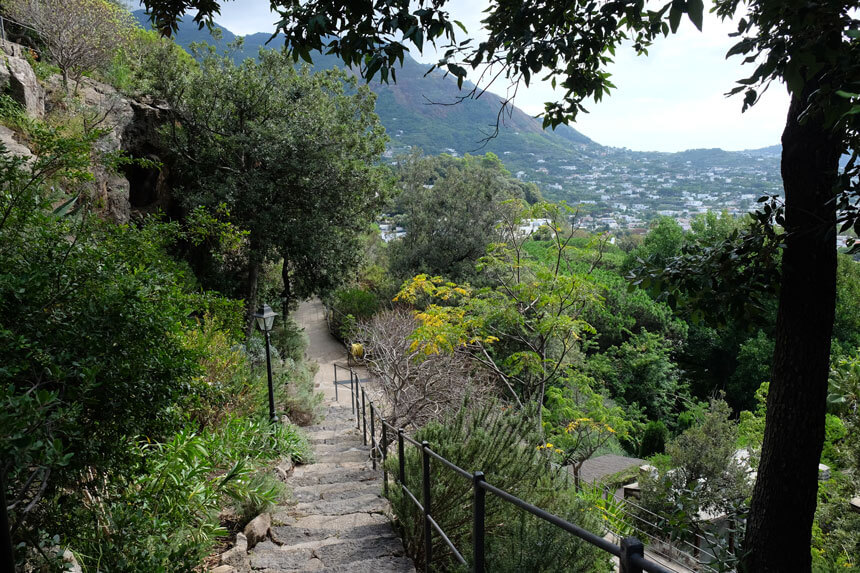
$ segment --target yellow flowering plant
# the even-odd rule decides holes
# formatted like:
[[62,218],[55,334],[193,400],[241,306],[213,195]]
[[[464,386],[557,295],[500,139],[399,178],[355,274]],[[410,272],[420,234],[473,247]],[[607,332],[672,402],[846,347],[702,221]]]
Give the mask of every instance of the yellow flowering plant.
[[[594,333],[594,328],[580,316],[587,307],[601,304],[596,287],[589,278],[567,272],[573,250],[571,244],[575,231],[570,225],[575,213],[564,204],[539,204],[531,206],[511,200],[498,227],[502,240],[491,245],[477,268],[495,287],[478,289],[445,281],[441,276],[418,275],[405,283],[394,300],[415,305],[419,325],[412,336],[413,350],[420,350],[426,355],[467,347],[476,361],[487,367],[506,387],[510,395],[519,406],[532,401],[543,405],[547,390],[566,374],[572,356],[580,346],[584,337]],[[531,257],[523,247],[531,235],[525,222],[542,219],[550,237],[552,257],[545,260]],[[537,428],[543,430],[542,409],[537,412]]]
[[561,386],[550,388],[547,393],[544,421],[545,433],[553,440],[544,444],[541,448],[555,455],[557,462],[564,466],[570,465],[577,485],[580,483],[580,474],[583,464],[597,453],[612,443],[628,436],[632,425],[621,408],[611,403],[598,392],[592,389],[588,378],[581,377],[569,377]]

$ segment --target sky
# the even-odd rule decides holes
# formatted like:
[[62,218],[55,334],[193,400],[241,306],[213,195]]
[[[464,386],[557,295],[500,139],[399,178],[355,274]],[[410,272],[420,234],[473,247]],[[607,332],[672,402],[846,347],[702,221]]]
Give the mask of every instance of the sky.
[[[778,144],[788,108],[789,98],[783,85],[773,84],[755,107],[741,114],[742,94],[728,98],[723,95],[734,86],[734,81],[750,75],[752,66],[740,66],[740,58],[725,59],[725,54],[735,41],[727,35],[736,28],[731,22],[724,23],[707,13],[701,33],[685,18],[677,34],[658,40],[649,50],[649,56],[636,56],[632,49],[619,49],[615,62],[608,68],[617,89],[598,103],[589,100],[585,105],[590,113],[581,115],[574,127],[600,144],[642,151],[677,151],[695,148],[752,149]],[[222,2],[219,24],[239,35],[273,31],[276,19],[269,9],[269,0],[232,0]],[[453,18],[463,22],[472,37],[481,38],[480,21],[488,0],[451,0],[448,8]],[[548,82],[534,82],[527,88],[520,86],[515,104],[534,116],[543,110],[543,103],[557,98]],[[435,62],[435,52],[425,49],[424,54],[412,53],[421,62]],[[501,84],[490,91],[503,92],[507,86]]]

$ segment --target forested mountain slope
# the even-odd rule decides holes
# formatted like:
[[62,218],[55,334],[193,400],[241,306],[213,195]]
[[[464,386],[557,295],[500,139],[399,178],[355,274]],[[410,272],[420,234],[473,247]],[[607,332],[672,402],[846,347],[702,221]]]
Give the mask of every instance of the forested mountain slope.
[[[763,192],[781,192],[777,154],[773,149],[727,152],[719,149],[693,150],[677,153],[639,152],[603,146],[569,126],[559,126],[555,131],[542,129],[541,122],[517,108],[504,119],[497,137],[484,140],[494,129],[499,108],[500,97],[488,91],[477,100],[467,99],[456,105],[449,105],[462,95],[453,79],[438,71],[427,74],[430,65],[417,62],[407,55],[402,68],[397,71],[397,83],[383,84],[373,81],[371,87],[378,97],[376,110],[391,139],[388,156],[392,156],[416,146],[428,154],[496,153],[508,169],[522,179],[537,183],[546,197],[575,203],[586,201],[595,217],[614,217],[620,226],[635,226],[662,211],[683,218],[708,208],[744,212]],[[191,23],[182,23],[175,37],[176,42],[186,48],[193,42],[211,43],[223,52],[238,36],[220,25],[215,36]],[[261,47],[278,48],[283,41],[265,32],[245,36],[235,59],[255,56]],[[338,65],[335,57],[316,54],[313,67],[323,69]],[[134,14],[142,26],[148,26],[148,19],[142,10]]]

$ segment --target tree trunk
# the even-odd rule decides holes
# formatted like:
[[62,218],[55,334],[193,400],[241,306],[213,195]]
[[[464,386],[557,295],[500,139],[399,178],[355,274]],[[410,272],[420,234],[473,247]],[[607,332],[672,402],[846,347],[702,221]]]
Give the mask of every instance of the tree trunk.
[[802,125],[798,119],[809,96],[816,88],[815,82],[809,82],[801,95],[793,96],[782,138],[782,176],[785,190],[786,230],[772,378],[768,399],[762,456],[753,493],[744,548],[743,571],[759,573],[774,572],[802,572],[811,570],[811,531],[817,499],[818,465],[823,445],[831,336],[835,305],[836,262],[834,189],[841,149],[840,133],[827,128],[820,114],[808,117]]
[[245,288],[246,312],[246,336],[250,337],[254,328],[254,320],[253,315],[257,307],[257,290],[261,265],[254,255],[253,250],[248,265],[248,271]]
[[281,296],[283,319],[286,320],[290,313],[289,305],[290,305],[292,296],[290,279],[288,259],[284,257],[282,269],[282,279],[284,287]]

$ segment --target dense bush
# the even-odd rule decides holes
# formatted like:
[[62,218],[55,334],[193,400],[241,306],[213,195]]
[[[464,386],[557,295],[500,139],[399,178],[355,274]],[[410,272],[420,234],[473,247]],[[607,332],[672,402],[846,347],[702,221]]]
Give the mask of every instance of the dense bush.
[[333,334],[345,340],[349,338],[351,330],[355,327],[357,321],[368,319],[374,315],[379,309],[380,303],[376,293],[357,287],[339,289],[333,293],[328,303],[332,311],[330,326]]
[[99,159],[92,146],[99,133],[72,136],[21,116],[3,102],[0,119],[25,135],[37,157],[29,163],[0,149],[0,351],[0,457],[13,529],[18,561],[34,560],[52,545],[72,548],[83,565],[98,571],[186,571],[195,568],[222,530],[217,511],[225,505],[235,505],[238,521],[276,501],[282,490],[260,475],[266,463],[287,455],[301,461],[309,449],[293,427],[271,427],[264,416],[265,371],[254,367],[239,344],[241,303],[198,291],[185,266],[169,256],[168,249],[181,232],[179,226],[147,220],[138,226],[117,226],[98,219],[85,193],[93,161]]
[[656,454],[660,454],[664,452],[668,435],[668,431],[665,425],[662,421],[650,421],[646,426],[641,441],[639,455],[644,458]]
[[303,360],[308,343],[307,335],[304,332],[291,318],[288,317],[274,328],[271,336],[272,342],[278,349],[282,356],[297,362]]
[[[489,483],[598,534],[604,530],[599,510],[577,495],[562,473],[552,468],[542,453],[534,446],[542,441],[534,432],[532,420],[496,403],[477,407],[467,402],[456,415],[440,422],[432,422],[416,433],[415,439],[428,441],[435,452],[468,471],[482,470]],[[487,569],[493,571],[610,571],[609,556],[596,548],[488,493],[486,500],[486,547]],[[432,459],[431,464],[431,514],[459,551],[471,562],[472,500],[472,483]],[[424,559],[422,513],[399,488],[391,488],[389,493],[396,520],[402,530],[407,551],[421,563]],[[414,446],[407,445],[405,455],[406,485],[419,496],[421,491],[421,454]],[[433,569],[447,570],[454,567],[456,563],[440,536],[433,534]],[[390,458],[390,471],[397,472],[398,459]]]
[[312,424],[321,420],[323,416],[323,410],[322,403],[324,396],[321,392],[317,391],[314,385],[314,375],[318,367],[315,363],[293,362],[288,360],[289,366],[278,377],[283,394],[283,401],[286,412],[292,422],[303,426]]
[[[64,527],[63,541],[75,549],[83,566],[110,571],[189,571],[195,568],[211,549],[217,536],[229,533],[220,525],[219,512],[226,503],[233,506],[237,527],[241,527],[260,512],[268,509],[283,497],[284,485],[255,470],[288,454],[300,461],[310,451],[307,443],[292,426],[271,426],[266,418],[233,418],[221,425],[198,432],[189,427],[181,430],[164,443],[143,441],[132,448],[141,464],[126,474],[111,476],[110,487],[99,489],[98,507],[57,507],[52,522]],[[93,518],[102,527],[96,528],[80,526]]]

